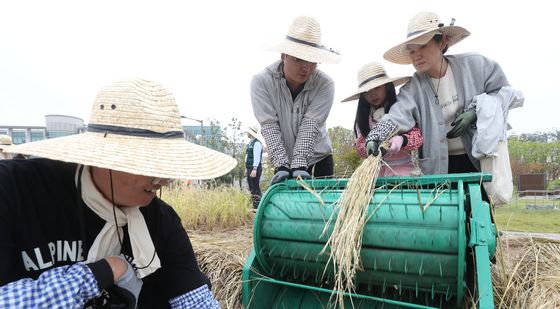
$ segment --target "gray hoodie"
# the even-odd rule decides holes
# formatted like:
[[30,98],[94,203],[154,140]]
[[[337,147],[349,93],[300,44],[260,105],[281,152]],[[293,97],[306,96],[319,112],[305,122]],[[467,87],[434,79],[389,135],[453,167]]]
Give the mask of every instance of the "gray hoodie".
[[[397,125],[400,132],[405,132],[411,129],[417,123],[424,137],[424,143],[420,151],[420,160],[424,174],[446,174],[448,170],[448,148],[446,135],[447,131],[441,108],[436,104],[434,95],[424,74],[416,72],[410,81],[400,89],[396,102],[382,119],[386,121],[388,120]],[[472,102],[474,97],[483,93],[490,94],[495,94],[503,87],[509,85],[506,77],[498,63],[479,54],[469,53],[465,54],[451,55],[446,57],[453,72],[459,100],[463,102],[464,109],[473,108]],[[472,128],[461,137],[466,151],[475,167],[479,169],[479,161],[471,156],[472,140],[476,128]]]
[[[254,114],[262,127],[262,132],[269,150],[269,155],[275,167],[283,166],[295,168],[294,161],[306,161],[308,166],[314,164],[333,153],[326,126],[326,121],[333,103],[334,95],[334,82],[329,76],[317,69],[310,76],[303,89],[294,100],[283,76],[282,61],[279,60],[267,67],[262,71],[254,76],[251,83],[251,97]],[[271,126],[280,130],[270,130]],[[279,134],[281,139],[273,138]],[[274,151],[275,147],[280,148],[279,151]],[[304,147],[297,147],[303,143]]]

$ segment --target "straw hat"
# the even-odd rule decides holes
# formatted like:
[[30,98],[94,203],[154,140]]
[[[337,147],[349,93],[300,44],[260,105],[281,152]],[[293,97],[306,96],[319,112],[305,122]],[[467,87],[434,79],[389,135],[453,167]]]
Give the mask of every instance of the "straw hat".
[[264,144],[264,140],[263,136],[262,136],[258,125],[254,124],[250,124],[252,125],[249,125],[246,131],[248,133],[252,136],[260,141],[260,142]]
[[470,32],[463,28],[458,26],[454,26],[454,20],[453,18],[449,26],[444,26],[437,14],[432,12],[421,12],[414,16],[410,21],[408,25],[407,37],[406,41],[390,49],[384,53],[384,58],[391,62],[399,64],[411,64],[406,47],[409,44],[418,44],[422,45],[427,43],[437,34],[445,34],[448,38],[448,42],[447,46],[450,47],[470,35]]
[[12,145],[12,140],[10,136],[2,134],[0,134],[0,150],[2,150],[7,147],[7,146]]
[[409,81],[411,77],[402,77],[392,78],[388,77],[384,68],[380,63],[375,62],[371,62],[361,67],[359,71],[357,76],[358,84],[358,90],[353,94],[349,97],[340,102],[346,102],[358,99],[361,93],[366,92],[379,86],[392,82],[395,87],[399,86]]
[[340,56],[338,52],[326,47],[321,44],[321,31],[320,24],[313,17],[305,16],[300,16],[295,19],[289,28],[288,33],[284,39],[270,48],[271,51],[275,51],[283,53],[314,63],[336,63],[340,62]]
[[99,91],[93,105],[86,133],[50,139],[7,147],[8,152],[25,154],[121,171],[133,174],[164,178],[208,179],[220,176],[227,173],[237,165],[236,160],[222,153],[185,141],[179,111],[172,94],[160,84],[145,80],[126,80],[110,84]]

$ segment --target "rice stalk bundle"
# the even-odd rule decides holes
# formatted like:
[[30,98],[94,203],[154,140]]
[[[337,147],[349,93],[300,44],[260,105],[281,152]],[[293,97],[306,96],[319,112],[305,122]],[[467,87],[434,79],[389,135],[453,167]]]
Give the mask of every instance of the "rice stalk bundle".
[[368,206],[373,194],[376,180],[379,174],[381,155],[376,156],[368,156],[355,171],[349,180],[345,189],[336,205],[339,212],[333,211],[323,231],[323,235],[327,234],[333,220],[335,220],[333,230],[324,247],[322,253],[330,251],[329,259],[325,271],[326,272],[332,262],[334,274],[334,286],[330,301],[338,304],[340,308],[344,309],[344,292],[351,293],[355,291],[354,278],[358,270],[364,270],[361,264],[360,255],[363,229],[368,217]]
[[492,269],[493,275],[493,285],[496,308],[560,308],[560,242],[529,238],[520,240],[509,240],[505,242],[506,250],[500,242],[496,252],[497,262]]
[[193,248],[200,268],[209,278],[212,285],[212,291],[222,308],[233,309],[242,308],[242,272],[243,266],[247,259],[252,245],[252,229],[243,227],[239,229],[219,232],[215,231],[210,234],[204,234],[191,231],[189,234],[193,244]]

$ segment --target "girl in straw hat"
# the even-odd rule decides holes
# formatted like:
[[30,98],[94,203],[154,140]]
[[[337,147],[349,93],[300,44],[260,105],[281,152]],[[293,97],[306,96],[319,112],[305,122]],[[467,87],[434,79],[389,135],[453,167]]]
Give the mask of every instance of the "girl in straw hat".
[[472,138],[476,128],[477,116],[485,107],[477,104],[475,97],[481,94],[494,95],[509,84],[505,75],[501,68],[496,62],[478,54],[471,53],[467,54],[445,55],[447,49],[465,38],[470,34],[465,28],[454,25],[454,20],[446,26],[434,12],[421,12],[413,17],[409,22],[406,40],[385,52],[384,59],[399,64],[413,64],[416,71],[409,82],[401,88],[397,97],[397,101],[376,127],[366,137],[368,152],[377,153],[380,142],[386,139],[389,133],[396,129],[400,132],[408,131],[418,123],[424,137],[424,144],[420,150],[423,174],[437,174],[480,171],[479,161],[470,154],[473,146]]
[[253,110],[256,118],[259,122],[275,172],[271,184],[279,182],[289,177],[331,176],[333,172],[332,145],[327,133],[326,123],[334,98],[334,82],[330,77],[316,68],[318,63],[333,63],[339,61],[339,54],[321,44],[321,27],[313,17],[302,16],[296,18],[290,27],[287,36],[272,49],[281,53],[280,60],[272,64],[253,77],[251,84],[251,97]]
[[[399,86],[407,82],[411,78],[407,77],[390,78],[386,73],[382,65],[376,62],[372,62],[363,66],[358,73],[358,90],[348,98],[341,101],[346,102],[358,99],[358,103],[354,125],[354,130],[356,137],[356,147],[361,157],[366,159],[367,155],[365,144],[365,138],[373,127],[374,128],[383,115],[388,112],[396,100],[396,94],[395,87]],[[405,133],[394,136],[389,140],[389,148],[384,160],[387,165],[382,167],[379,173],[380,176],[392,176],[397,175],[402,176],[411,175],[414,168],[411,151],[419,148],[423,144],[423,139],[419,129],[416,126]]]
[[155,196],[156,192],[172,178],[209,179],[228,173],[237,164],[234,159],[224,154],[185,141],[179,112],[172,94],[160,84],[144,80],[128,80],[114,83],[102,88],[95,99],[86,133],[12,146],[4,150],[41,157],[33,160],[12,160],[0,162],[0,285],[0,307],[59,308],[101,307],[132,308],[220,308],[210,291],[207,277],[199,270],[191,244],[178,216],[170,206]]

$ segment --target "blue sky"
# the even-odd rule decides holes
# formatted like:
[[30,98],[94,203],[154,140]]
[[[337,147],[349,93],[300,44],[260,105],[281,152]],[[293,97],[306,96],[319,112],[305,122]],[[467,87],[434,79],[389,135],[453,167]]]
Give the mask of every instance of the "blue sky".
[[[318,66],[336,81],[335,103],[327,122],[329,127],[338,125],[351,128],[356,107],[355,103],[339,103],[356,89],[356,73],[360,66],[371,61],[381,61],[391,76],[413,74],[413,67],[392,64],[381,59],[384,52],[404,39],[408,21],[414,14],[424,10],[435,11],[447,24],[454,16],[456,23],[470,30],[471,36],[450,49],[448,53],[479,52],[499,62],[513,87],[523,91],[526,98],[524,107],[511,111],[509,121],[516,133],[524,133],[560,129],[560,103],[556,76],[560,70],[560,49],[555,32],[557,15],[550,2],[540,1],[514,3],[510,1],[352,1],[166,1],[55,1],[5,1],[0,4],[0,27],[2,35],[0,54],[0,125],[44,125],[45,114],[63,114],[83,118],[86,122],[97,90],[103,85],[118,79],[140,77],[161,82],[174,92],[182,115],[206,121],[217,119],[225,126],[234,115],[245,124],[254,122],[249,95],[249,83],[252,75],[279,58],[279,54],[264,51],[264,45],[284,36],[293,18],[299,15],[311,15],[318,19],[322,27],[324,44],[340,51],[343,58],[340,64]],[[185,120],[185,125],[195,125],[199,123]]]

